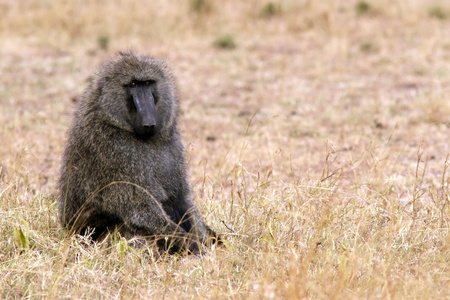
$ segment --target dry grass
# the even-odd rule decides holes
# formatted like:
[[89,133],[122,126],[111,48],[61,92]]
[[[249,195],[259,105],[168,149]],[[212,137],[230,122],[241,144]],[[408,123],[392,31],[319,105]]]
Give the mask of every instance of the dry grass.
[[[0,294],[2,298],[256,298],[319,298],[444,299],[450,297],[450,188],[450,100],[450,6],[444,1],[305,1],[220,1],[216,0],[166,1],[115,1],[67,1],[0,0],[0,175]],[[70,116],[90,74],[116,50],[129,48],[167,59],[177,77],[182,101],[182,125],[196,201],[210,225],[226,236],[226,247],[215,249],[202,258],[166,257],[159,262],[126,246],[123,240],[92,245],[80,237],[66,237],[56,220],[55,189],[59,161]],[[236,47],[222,47],[215,42],[226,35]]]

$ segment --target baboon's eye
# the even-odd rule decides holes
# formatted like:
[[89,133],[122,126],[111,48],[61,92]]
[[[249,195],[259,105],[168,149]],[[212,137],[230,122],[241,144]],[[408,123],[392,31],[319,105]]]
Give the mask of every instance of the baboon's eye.
[[146,86],[150,85],[150,81],[146,81],[145,84]]
[[130,84],[131,87],[135,87],[136,86],[136,82],[134,81],[133,80]]

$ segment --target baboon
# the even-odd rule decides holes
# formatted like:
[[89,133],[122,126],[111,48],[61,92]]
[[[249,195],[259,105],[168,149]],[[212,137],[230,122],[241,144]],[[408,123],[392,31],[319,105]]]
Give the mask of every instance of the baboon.
[[201,253],[204,246],[214,242],[220,242],[220,238],[205,222],[191,198],[191,188],[187,178],[187,163],[177,124],[179,105],[178,97],[173,78],[164,62],[150,57],[138,56],[131,52],[119,52],[111,61],[103,65],[93,77],[76,110],[63,156],[59,186],[58,207],[60,220],[63,226],[71,232],[83,234],[88,230],[94,238],[98,238],[108,232],[117,231],[126,238],[140,237],[148,241],[155,241],[160,251]]

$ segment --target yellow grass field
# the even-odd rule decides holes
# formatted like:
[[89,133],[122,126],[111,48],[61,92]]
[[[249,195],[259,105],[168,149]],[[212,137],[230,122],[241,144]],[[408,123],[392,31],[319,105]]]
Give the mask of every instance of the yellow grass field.
[[[118,1],[96,0],[0,0],[0,298],[5,299],[304,299],[450,299],[450,2],[443,0],[366,1],[258,0],[128,0]],[[80,236],[67,236],[58,223],[56,201],[59,164],[71,116],[92,72],[118,50],[128,50],[165,59],[176,77],[181,101],[180,129],[186,146],[195,201],[208,223],[226,238],[226,244],[200,257],[165,256],[159,261],[113,237],[94,244]]]

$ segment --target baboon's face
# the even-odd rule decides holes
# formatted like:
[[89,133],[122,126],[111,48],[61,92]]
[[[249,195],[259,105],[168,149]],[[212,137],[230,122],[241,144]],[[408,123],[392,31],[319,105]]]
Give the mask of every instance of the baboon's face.
[[175,87],[170,72],[165,66],[163,62],[145,57],[139,57],[132,55],[121,55],[119,59],[105,66],[98,75],[100,90],[100,104],[103,110],[109,117],[108,121],[112,124],[120,128],[134,133],[140,138],[147,139],[152,137],[163,131],[170,129],[178,113],[178,102]]
[[156,105],[159,98],[156,87],[156,81],[148,79],[143,81],[133,79],[130,83],[125,86],[127,90],[127,106],[131,124],[136,134],[141,137],[146,138],[154,136],[160,130],[160,124],[158,117]]

